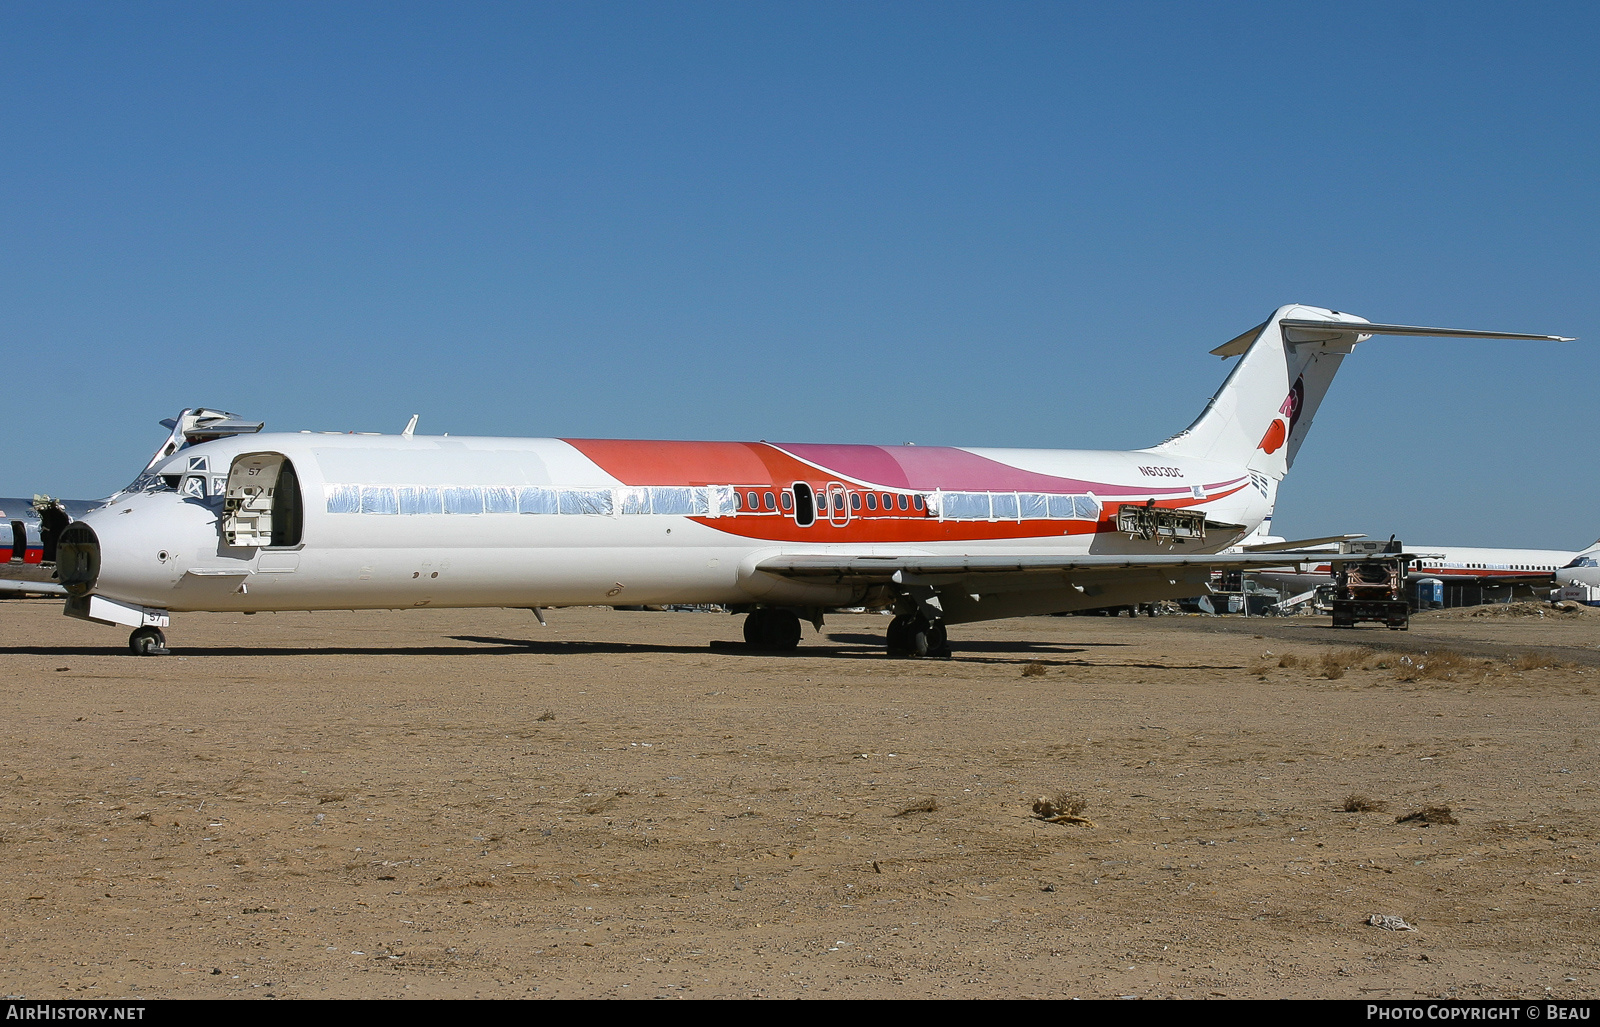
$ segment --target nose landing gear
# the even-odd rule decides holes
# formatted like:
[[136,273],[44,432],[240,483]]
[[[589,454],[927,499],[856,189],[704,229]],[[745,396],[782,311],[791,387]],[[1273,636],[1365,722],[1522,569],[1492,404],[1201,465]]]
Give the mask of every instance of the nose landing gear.
[[164,634],[158,627],[142,627],[133,631],[129,638],[129,649],[136,656],[148,656],[167,655],[171,653],[166,647]]
[[931,621],[921,614],[896,616],[889,625],[887,635],[888,650],[891,656],[948,658],[952,655],[944,625],[936,621]]

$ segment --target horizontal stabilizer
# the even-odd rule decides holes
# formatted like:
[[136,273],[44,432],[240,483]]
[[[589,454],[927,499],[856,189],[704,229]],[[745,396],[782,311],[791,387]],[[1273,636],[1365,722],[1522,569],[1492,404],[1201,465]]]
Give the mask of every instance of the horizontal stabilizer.
[[[1342,336],[1420,336],[1569,342],[1576,338],[1547,335],[1385,324],[1285,318],[1278,322],[1285,331],[1285,338],[1290,344],[1323,341]],[[1210,351],[1214,355],[1225,358],[1243,354],[1271,321],[1246,332]]]
[[[1570,342],[1576,338],[1545,335],[1383,324],[1334,322],[1302,319],[1284,319],[1279,323],[1286,329],[1319,333],[1375,335],[1453,337]],[[1289,342],[1318,340],[1301,340],[1290,337]]]
[[1299,549],[1364,538],[1364,534],[1346,534],[1342,535],[1241,546],[1242,551],[1249,553],[1274,552],[1278,551]]

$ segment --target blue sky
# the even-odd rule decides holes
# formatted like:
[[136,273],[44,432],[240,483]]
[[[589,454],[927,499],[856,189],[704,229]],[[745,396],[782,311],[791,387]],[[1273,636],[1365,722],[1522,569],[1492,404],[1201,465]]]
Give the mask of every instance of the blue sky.
[[417,412],[420,432],[1111,448],[1149,446],[1190,422],[1228,369],[1206,352],[1292,300],[1351,311],[1373,320],[1582,336],[1574,345],[1378,338],[1347,361],[1280,496],[1277,526],[1295,537],[1358,530],[1426,544],[1579,547],[1600,535],[1600,493],[1591,452],[1595,428],[1599,6],[1588,4],[573,3],[377,4],[0,4],[0,334],[8,367],[0,493],[99,497],[130,480],[162,437],[155,422],[193,404],[225,408],[280,429],[398,430]]

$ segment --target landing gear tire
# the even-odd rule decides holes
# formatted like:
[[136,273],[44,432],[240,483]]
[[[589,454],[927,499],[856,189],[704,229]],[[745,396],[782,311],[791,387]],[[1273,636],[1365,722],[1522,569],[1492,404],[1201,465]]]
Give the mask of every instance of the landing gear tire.
[[887,638],[889,653],[894,656],[948,658],[951,654],[944,625],[936,622],[931,623],[921,616],[911,617],[902,616],[894,618],[888,629]]
[[143,627],[133,631],[129,638],[129,649],[134,655],[141,656],[167,655],[169,651],[166,647],[166,642],[164,634],[159,628],[151,627]]
[[761,608],[751,612],[746,618],[744,632],[746,643],[753,648],[770,651],[792,651],[799,645],[802,632],[799,617],[791,610]]

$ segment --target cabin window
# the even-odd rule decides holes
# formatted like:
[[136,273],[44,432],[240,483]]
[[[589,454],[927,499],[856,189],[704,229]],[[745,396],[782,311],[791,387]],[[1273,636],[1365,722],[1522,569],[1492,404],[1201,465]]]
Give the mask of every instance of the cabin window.
[[876,494],[870,493],[866,493],[866,502],[868,510],[876,511],[878,507],[877,497]]
[[397,488],[397,501],[400,514],[409,515],[441,513],[444,507],[439,488],[430,486],[402,486]]
[[785,491],[780,494],[780,502],[783,510],[787,512],[791,510],[793,506],[793,497],[789,492]]
[[460,487],[447,487],[442,490],[444,505],[444,512],[448,514],[480,514],[484,512],[482,492],[478,488]]
[[391,515],[398,512],[395,488],[379,486],[362,486],[361,491],[361,513]]
[[652,509],[654,514],[689,515],[705,516],[708,512],[708,500],[706,490],[697,488],[677,487],[654,487],[650,489],[652,500]]
[[776,507],[773,493],[769,491],[763,494],[764,502],[764,509],[770,511],[775,510]]
[[518,513],[525,514],[553,515],[559,512],[558,492],[554,489],[538,487],[525,487],[518,490]]
[[859,511],[861,508],[861,496],[857,493],[851,492],[849,498],[852,511]]
[[612,511],[612,494],[610,489],[569,489],[559,491],[559,510],[563,514],[609,515]]

